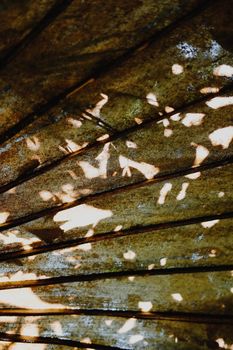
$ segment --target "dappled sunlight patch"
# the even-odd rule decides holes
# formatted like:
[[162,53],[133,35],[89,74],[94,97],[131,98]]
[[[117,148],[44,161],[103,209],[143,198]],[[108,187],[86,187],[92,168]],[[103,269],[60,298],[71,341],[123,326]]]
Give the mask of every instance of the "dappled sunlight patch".
[[161,205],[165,203],[165,200],[168,194],[171,190],[172,188],[172,184],[170,183],[165,183],[160,191],[160,195],[158,200],[157,203]]
[[29,324],[26,324],[22,325],[21,329],[20,330],[20,334],[24,336],[39,336],[39,329],[37,324],[33,323]]
[[145,337],[140,334],[134,334],[136,335],[131,335],[129,339],[129,344],[135,344],[143,340],[144,338]]
[[10,350],[46,350],[47,348],[47,344],[43,344],[27,343],[11,343],[7,349]]
[[172,67],[172,72],[174,75],[178,75],[183,73],[184,70],[182,65],[178,64],[173,64]]
[[43,190],[39,192],[39,196],[45,201],[51,200],[54,196],[52,192],[45,190]]
[[177,113],[173,115],[169,118],[173,121],[178,121],[182,118],[181,117],[180,113]]
[[[55,192],[53,198],[54,202],[55,201],[58,199],[62,202],[64,203],[68,203],[72,202],[80,196],[81,191],[84,191],[84,189],[80,190],[79,192],[74,190],[74,186],[72,184],[68,183],[61,186],[62,190],[62,191]],[[87,195],[89,193],[88,191]],[[84,194],[86,194],[85,192]]]
[[[98,118],[100,118],[100,112],[103,107],[108,101],[108,96],[105,94],[101,93],[100,96],[101,94],[102,99],[96,103],[95,107],[91,109],[86,109],[86,113],[87,112],[94,116]],[[84,113],[83,112],[83,116],[87,118],[87,119],[91,119]]]
[[96,139],[96,140],[100,142],[101,141],[107,140],[110,136],[109,134],[105,134],[101,136]]
[[126,145],[128,148],[132,148],[136,149],[137,148],[137,144],[131,141],[126,140],[128,141],[126,141]]
[[113,321],[114,320],[105,320],[105,324],[109,327],[112,325]]
[[165,111],[166,113],[170,113],[174,111],[174,108],[169,106],[165,106]]
[[2,224],[6,222],[8,217],[9,217],[10,213],[8,212],[0,212],[0,224]]
[[20,233],[20,231],[18,230],[12,229],[14,230],[7,231],[7,233],[6,234],[0,233],[0,241],[1,241],[6,245],[15,243],[19,243],[22,244],[23,247],[32,245],[32,244],[37,242],[41,242],[42,241],[38,238],[37,237],[27,238],[18,237],[18,236]]
[[134,260],[136,257],[136,253],[131,250],[126,251],[128,252],[123,253],[123,255],[126,261],[127,260]]
[[164,131],[164,136],[166,137],[170,137],[173,133],[172,129],[165,128]]
[[110,143],[106,143],[108,144],[105,144],[101,153],[95,158],[97,161],[99,165],[99,167],[95,167],[90,164],[89,162],[85,161],[78,161],[77,163],[82,169],[86,178],[91,179],[98,177],[105,178],[107,177],[107,165],[110,155],[109,151]]
[[28,148],[32,151],[34,152],[38,151],[40,147],[40,143],[38,138],[35,136],[30,137],[32,138],[26,138],[26,141],[25,139]]
[[147,102],[151,105],[158,107],[159,106],[156,95],[154,94],[156,93],[148,93],[146,96]]
[[209,154],[209,150],[205,147],[201,145],[199,145],[193,142],[191,142],[191,146],[195,147],[196,149],[196,154],[195,159],[193,165],[193,167],[197,167],[197,166],[201,165],[202,162],[206,159]]
[[197,172],[193,173],[183,176],[189,179],[194,180],[200,177],[201,176],[201,172]]
[[31,280],[44,279],[48,277],[45,275],[37,275],[34,273],[24,273],[21,271],[19,271],[15,273],[7,276],[0,276],[0,282],[7,282],[22,281]]
[[169,120],[167,119],[169,118],[165,118],[163,119],[158,121],[157,124],[158,124],[162,123],[165,128],[169,126],[170,124]]
[[174,293],[171,295],[174,300],[178,302],[181,302],[183,299],[182,295],[179,293]]
[[217,224],[219,221],[219,219],[215,219],[217,220],[213,220],[200,223],[202,224],[200,225],[205,228],[210,228]]
[[213,146],[222,146],[223,149],[227,149],[232,141],[233,137],[233,126],[229,126],[227,127],[221,128],[214,131],[210,134],[209,133],[209,138]]
[[19,288],[21,289],[16,289],[0,290],[0,303],[1,303],[12,306],[29,309],[36,309],[57,308],[61,309],[65,307],[61,304],[52,303],[48,303],[43,301],[33,292],[31,288]]
[[182,186],[181,190],[177,196],[176,199],[179,200],[179,201],[184,199],[185,198],[187,189],[189,185],[190,184],[186,182],[182,184]]
[[219,92],[219,88],[217,87],[205,87],[201,89],[200,88],[200,92],[203,94],[215,93]]
[[149,264],[148,266],[148,270],[153,270],[155,266],[155,264]]
[[138,123],[138,125],[142,124],[143,120],[141,118],[137,117],[134,118],[134,119],[137,125]]
[[92,247],[91,243],[86,243],[81,245],[80,246],[79,244],[78,249],[87,252],[85,251],[89,251],[93,248]]
[[198,126],[202,124],[203,119],[205,115],[204,113],[186,113],[185,117],[182,119],[181,123],[187,127],[196,126]]
[[211,249],[211,252],[209,253],[209,257],[213,257],[211,258],[216,257],[216,255],[217,251],[215,249]]
[[216,338],[217,345],[218,343],[219,348],[233,350],[233,344],[229,344],[225,343],[224,339],[222,338],[218,338],[217,340]]
[[73,141],[69,139],[65,139],[66,143],[64,146],[59,145],[58,147],[63,153],[67,155],[68,154],[76,152],[84,148],[88,145],[88,142],[85,142],[81,145],[79,145]]
[[67,118],[68,125],[69,124],[71,125],[75,128],[80,128],[82,125],[82,121],[80,121],[80,120],[69,117],[70,118]]
[[137,320],[135,318],[131,318],[127,320],[126,321],[122,327],[117,331],[117,333],[122,334],[126,333],[131,330],[136,326]]
[[143,312],[149,312],[153,307],[153,305],[151,301],[139,301],[138,304],[139,309]]
[[120,232],[118,231],[122,230],[123,226],[121,225],[117,225],[114,229],[113,231],[116,232]]
[[221,191],[221,192],[218,193],[218,197],[220,198],[224,197],[225,193]]
[[160,260],[160,264],[161,266],[165,266],[167,262],[167,258],[161,258]]
[[135,276],[129,276],[128,279],[131,283],[132,282],[135,280]]
[[120,155],[119,158],[120,167],[123,169],[122,174],[122,176],[126,176],[131,177],[131,172],[130,167],[131,167],[137,170],[143,174],[147,179],[151,179],[159,172],[159,168],[147,163],[143,162],[137,162],[130,159],[124,156]]
[[216,109],[231,105],[233,104],[233,96],[228,96],[230,97],[215,97],[206,102],[207,106],[213,109]]
[[232,77],[233,75],[233,67],[229,65],[223,64],[219,66],[215,68],[214,68],[213,73],[216,77],[217,76]]
[[59,336],[63,336],[64,335],[63,332],[61,323],[59,321],[55,321],[51,323],[51,329],[54,331],[55,335]]
[[107,210],[99,209],[89,205],[83,204],[58,212],[52,219],[56,222],[65,222],[64,224],[60,225],[60,228],[65,232],[72,229],[85,226],[92,225],[93,225],[94,228],[101,220],[111,217],[113,214],[111,210]]

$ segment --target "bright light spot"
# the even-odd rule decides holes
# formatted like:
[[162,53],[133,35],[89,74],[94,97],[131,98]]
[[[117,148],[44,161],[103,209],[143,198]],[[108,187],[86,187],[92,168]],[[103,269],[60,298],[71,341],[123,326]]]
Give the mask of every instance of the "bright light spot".
[[84,337],[86,338],[82,338],[81,341],[83,343],[87,344],[91,344],[92,343],[90,338],[88,337]]
[[225,348],[225,342],[223,338],[219,338],[217,339],[216,340],[217,344],[218,342],[219,347],[224,348]]
[[68,118],[67,120],[69,124],[70,124],[74,127],[76,128],[80,128],[82,126],[82,122],[79,120],[77,120],[73,118]]
[[51,323],[51,327],[54,332],[57,336],[63,336],[63,332],[61,324],[59,321],[53,321],[55,322]]
[[152,309],[153,305],[150,301],[140,301],[138,304],[138,306],[141,310],[143,312],[148,312]]
[[139,125],[142,124],[143,120],[141,118],[136,117],[134,118],[135,122]]
[[224,64],[219,66],[215,68],[214,67],[213,73],[214,75],[219,76],[232,77],[233,75],[233,67],[229,65]]
[[110,156],[109,151],[110,143],[106,143],[108,144],[105,144],[101,153],[95,158],[99,164],[99,167],[95,167],[90,164],[86,161],[79,161],[78,164],[82,169],[86,177],[86,178],[91,179],[98,177],[105,178],[107,177],[107,163]]
[[130,336],[129,340],[129,344],[134,344],[138,342],[143,340],[144,338],[142,335],[138,334]]
[[93,229],[89,229],[85,235],[85,237],[92,237],[94,234],[94,230]]
[[215,219],[217,220],[206,221],[208,222],[202,222],[201,225],[205,228],[210,228],[217,224],[219,221],[219,219]]
[[167,258],[161,258],[160,260],[160,264],[161,266],[165,266],[167,262]]
[[137,147],[136,143],[135,143],[131,141],[126,141],[126,144],[128,148],[132,148],[136,149]]
[[173,108],[169,106],[165,106],[165,111],[166,113],[170,113],[174,111],[174,108]]
[[20,330],[20,334],[24,336],[39,336],[39,332],[38,325],[31,323],[33,324],[26,324],[22,325],[21,329]]
[[182,188],[178,195],[177,195],[176,199],[178,200],[182,200],[184,199],[186,195],[186,191],[189,185],[189,183],[186,183],[186,182],[182,184]]
[[65,147],[69,150],[67,151],[74,152],[75,152],[81,149],[82,148],[84,147],[77,144],[73,141],[69,139],[65,139],[66,143],[66,146]]
[[88,251],[92,249],[91,243],[84,243],[86,244],[79,245],[78,249],[82,250],[83,251]]
[[155,264],[152,264],[148,265],[148,270],[152,270],[155,266]]
[[132,250],[128,250],[127,252],[123,254],[124,258],[127,260],[134,260],[136,257],[135,251],[134,253]]
[[229,350],[233,350],[233,344],[230,345],[225,343],[224,339],[223,338],[219,338],[217,339],[216,340],[216,341],[218,344],[220,348],[229,349]]
[[223,149],[227,149],[229,146],[233,138],[233,126],[229,126],[227,127],[218,129],[213,132],[209,135],[209,138],[213,146],[222,146]]
[[197,172],[193,173],[190,174],[184,176],[186,177],[186,178],[194,180],[201,176],[201,172]]
[[198,145],[193,142],[190,144],[195,147],[196,147],[196,154],[195,159],[193,165],[193,167],[199,166],[206,158],[209,154],[209,152],[207,148],[201,145]]
[[143,162],[137,162],[125,157],[121,155],[120,154],[119,159],[120,167],[123,169],[122,174],[122,176],[126,176],[126,175],[130,177],[131,176],[131,172],[130,167],[131,167],[137,170],[143,174],[147,179],[151,179],[159,172],[159,168],[147,163]]
[[34,136],[30,139],[31,138],[26,138],[26,142],[27,146],[30,150],[36,152],[34,151],[38,151],[40,147],[40,143],[38,138],[35,136]]
[[157,106],[159,106],[156,95],[153,93],[148,93],[146,97],[147,98],[147,102],[152,105],[155,106],[159,107]]
[[132,282],[135,280],[135,276],[129,276],[128,279],[131,283]]
[[122,334],[127,332],[134,328],[136,326],[136,322],[137,322],[135,318],[131,318],[127,320],[124,324],[118,331],[119,334]]
[[159,204],[164,204],[165,202],[166,197],[169,192],[169,190],[170,192],[172,188],[172,184],[170,183],[166,183],[166,185],[165,183],[160,191],[160,195],[159,198],[157,202]]
[[10,214],[9,212],[0,212],[0,224],[5,223]]
[[233,96],[228,96],[230,97],[217,97],[213,98],[210,100],[205,103],[211,108],[216,109],[223,107],[228,106],[233,104]]
[[214,249],[212,249],[210,255],[209,253],[209,257],[216,257],[216,250]]
[[39,192],[40,197],[45,201],[47,201],[53,198],[53,194],[49,191],[45,190],[43,190]]
[[97,137],[97,141],[103,141],[109,138],[109,134],[105,134],[103,135],[98,138]]
[[111,210],[104,210],[96,208],[95,207],[84,204],[58,212],[53,219],[56,223],[61,221],[66,222],[60,226],[61,229],[65,231],[65,232],[74,228],[87,226],[88,225],[93,225],[93,227],[97,225],[99,221],[100,221],[107,218],[112,216],[113,214]]
[[205,87],[201,89],[200,88],[200,92],[203,94],[213,93],[217,93],[219,90],[219,88],[215,87]]
[[[105,94],[101,93],[102,99],[98,102],[97,103],[94,108],[90,109],[86,109],[86,113],[87,112],[98,118],[100,118],[101,117],[100,112],[103,107],[108,101],[108,96]],[[89,117],[84,113],[83,116],[85,117]]]
[[206,114],[200,113],[187,113],[185,117],[182,119],[181,123],[187,127],[196,126],[197,126],[201,124],[203,119],[205,115]]
[[174,132],[170,129],[166,128],[164,130],[164,136],[166,137],[170,137],[173,133]]
[[112,326],[111,325],[113,321],[114,320],[105,320],[105,324],[108,326]]
[[114,230],[116,232],[120,231],[121,230],[123,226],[121,225],[119,225],[115,227]]
[[220,198],[224,197],[225,193],[223,192],[219,192],[218,195],[219,199]]
[[0,303],[3,303],[7,305],[15,306],[17,307],[30,309],[31,308],[43,309],[54,308],[63,308],[65,307],[61,304],[49,303],[43,301],[35,294],[33,292],[30,288],[19,288],[21,289],[16,289],[0,290]]
[[[43,350],[47,349],[47,345],[45,344],[25,343],[21,343],[13,342],[15,343],[11,343],[11,345],[8,345],[10,346],[6,348],[9,350]],[[0,348],[1,350],[3,349],[1,348]]]
[[172,298],[176,301],[180,302],[184,299],[183,298],[180,293],[174,293],[173,295],[172,293]]
[[172,67],[172,73],[176,75],[178,75],[182,73],[183,73],[183,67],[181,65],[177,64],[173,64]]
[[233,293],[233,287],[231,288],[230,289],[231,293]]
[[169,118],[165,118],[163,119],[158,121],[157,124],[158,124],[162,123],[164,127],[168,127],[170,123],[168,119]]
[[174,121],[179,121],[181,118],[180,113],[177,113],[173,115],[169,118]]

